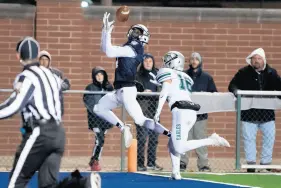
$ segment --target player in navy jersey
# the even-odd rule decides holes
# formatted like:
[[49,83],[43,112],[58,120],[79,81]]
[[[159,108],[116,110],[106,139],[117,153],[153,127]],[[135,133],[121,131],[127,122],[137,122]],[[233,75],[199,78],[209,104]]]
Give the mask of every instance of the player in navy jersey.
[[94,107],[94,111],[97,115],[120,128],[121,132],[124,132],[125,145],[127,148],[131,145],[132,135],[130,131],[130,127],[124,124],[111,110],[123,105],[129,114],[134,120],[137,125],[144,126],[157,132],[165,135],[170,136],[170,132],[160,124],[157,122],[144,116],[140,106],[136,99],[137,91],[135,84],[135,79],[137,71],[137,68],[143,60],[144,46],[148,43],[150,36],[148,29],[143,24],[132,25],[127,34],[128,40],[123,46],[113,46],[111,43],[111,35],[114,25],[113,26],[114,21],[110,22],[108,20],[110,13],[105,13],[103,20],[102,38],[101,45],[102,51],[109,57],[116,58],[116,63],[114,87],[116,89],[113,93],[109,93],[100,99],[99,103]]

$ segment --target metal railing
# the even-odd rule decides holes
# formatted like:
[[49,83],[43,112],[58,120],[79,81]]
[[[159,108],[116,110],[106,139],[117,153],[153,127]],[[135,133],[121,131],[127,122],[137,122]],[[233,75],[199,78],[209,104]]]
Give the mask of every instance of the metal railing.
[[[94,145],[92,139],[94,132],[88,131],[86,125],[88,122],[86,114],[86,109],[83,103],[82,95],[86,94],[97,95],[103,95],[108,92],[96,92],[80,90],[70,90],[64,92],[66,109],[64,121],[68,137],[67,148],[62,165],[62,169],[72,169],[76,167],[88,169],[88,161],[91,156],[91,149]],[[219,115],[215,112],[209,113],[211,119],[209,123],[211,127],[208,128],[208,132],[218,131],[229,139],[235,140],[235,151],[232,155],[228,155],[217,157],[216,154],[219,150],[211,148],[209,150],[210,163],[213,171],[224,171],[231,172],[234,168],[241,171],[242,155],[243,151],[240,151],[243,147],[241,136],[243,119],[241,119],[241,113],[245,108],[244,104],[246,99],[257,98],[256,103],[265,102],[269,99],[279,101],[275,96],[281,96],[281,92],[277,91],[237,91],[237,100],[232,102],[236,104],[233,110],[233,126],[235,131],[229,135],[224,135],[223,128],[215,122],[221,122],[220,118],[225,118],[229,114]],[[122,171],[126,171],[126,151],[122,137],[117,128],[114,127],[106,137],[105,142],[104,157],[102,154],[102,165],[104,169],[110,171],[115,170]],[[6,131],[2,126],[2,139],[9,140],[6,144],[9,148],[5,150],[1,149],[5,146],[0,147],[0,168],[6,168],[7,171],[11,166],[16,145],[20,140],[20,133],[15,131],[11,132],[10,128],[18,127],[19,118],[16,122],[13,118],[9,120],[5,120],[5,125]],[[156,154],[150,149],[146,149],[149,147],[146,143],[142,144],[145,156],[150,154],[155,156],[158,164],[164,167],[164,170],[171,170],[170,160],[166,146],[168,140],[166,137],[159,135],[156,149]],[[159,93],[138,93],[137,101],[138,100],[145,115],[152,117],[157,105],[157,100]],[[164,107],[160,120],[167,128],[171,129],[171,114],[168,108]],[[127,114],[125,108],[121,108],[121,111],[116,111],[117,116],[125,123],[134,124],[132,120]],[[13,90],[11,89],[0,89],[1,102],[10,94]],[[193,155],[187,168],[196,171],[196,156]],[[280,152],[280,148],[275,146],[277,152],[273,156],[273,163],[277,163],[281,161],[276,157]],[[135,138],[142,132],[137,130],[136,126],[132,126],[132,131]],[[195,97],[195,101],[204,107],[204,100]],[[277,112],[276,118],[280,116],[276,106],[272,108]],[[75,138],[76,134],[75,130],[79,135],[81,131],[82,136]],[[229,94],[229,102],[233,98],[232,94]],[[276,119],[276,124],[280,125],[279,118]],[[206,96],[199,92],[206,101]],[[144,165],[149,160],[145,157]],[[198,93],[193,93],[192,96],[198,96]],[[235,113],[236,111],[236,123],[234,123],[235,119]],[[280,134],[275,137],[280,139]],[[257,142],[260,142],[260,137],[258,137]],[[75,119],[78,114],[79,119]],[[209,95],[211,100],[212,94]],[[230,137],[234,134],[234,138]],[[261,144],[258,144],[259,149]],[[81,146],[79,144],[81,140]],[[280,142],[281,140],[276,140]]]

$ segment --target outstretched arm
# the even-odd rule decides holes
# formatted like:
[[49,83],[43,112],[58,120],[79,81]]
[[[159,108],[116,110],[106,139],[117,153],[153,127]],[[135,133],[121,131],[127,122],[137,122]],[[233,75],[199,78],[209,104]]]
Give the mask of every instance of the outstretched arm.
[[168,80],[163,81],[162,85],[162,89],[160,93],[158,105],[158,107],[156,111],[156,113],[154,117],[155,122],[158,122],[159,120],[159,119],[161,112],[166,100],[167,100],[168,95],[170,88],[170,87],[172,80],[170,79]]
[[239,83],[241,83],[241,78],[240,80],[241,76],[241,72],[239,70],[232,79],[229,84],[228,88],[229,92],[233,93],[236,98],[237,96],[237,91],[239,87]]
[[111,42],[111,33],[114,27],[114,21],[110,22],[108,20],[110,13],[105,13],[104,15],[103,22],[103,26],[101,44],[101,48],[104,53],[109,57],[135,57],[136,55],[135,51],[129,46],[122,46],[124,47],[118,46],[113,46]]
[[102,49],[103,51],[107,56],[112,58],[117,57],[135,57],[136,55],[136,54],[133,49],[129,46],[113,46],[111,42],[111,33],[109,33],[105,32],[102,39]]
[[29,80],[25,78],[24,79],[22,82],[17,82],[15,85],[14,91],[11,95],[5,102],[0,105],[0,119],[2,119],[10,117],[17,113],[19,111],[23,109],[24,107],[28,102],[30,98],[33,94],[35,88],[30,80]]

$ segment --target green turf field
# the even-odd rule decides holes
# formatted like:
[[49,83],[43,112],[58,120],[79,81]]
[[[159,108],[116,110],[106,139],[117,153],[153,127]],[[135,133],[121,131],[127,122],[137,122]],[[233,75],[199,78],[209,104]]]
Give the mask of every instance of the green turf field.
[[[219,182],[237,184],[246,185],[255,187],[268,188],[281,188],[281,175],[267,174],[223,174],[225,175],[219,174],[220,175],[213,174],[209,174],[185,173],[181,173],[183,178],[188,178],[205,180]],[[163,173],[159,175],[171,175],[169,174],[163,174]]]

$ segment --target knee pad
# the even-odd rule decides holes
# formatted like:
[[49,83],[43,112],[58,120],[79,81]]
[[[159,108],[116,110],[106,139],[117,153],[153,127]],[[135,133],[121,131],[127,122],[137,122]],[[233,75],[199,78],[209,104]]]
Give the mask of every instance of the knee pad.
[[140,125],[138,126],[143,126],[146,122],[147,119],[143,116],[144,117],[142,117],[135,119],[135,124]]
[[143,127],[144,126],[149,129],[152,130],[156,129],[155,128],[155,122],[151,119],[145,119],[143,123]]
[[104,112],[105,110],[106,109],[102,108],[100,104],[96,104],[93,109],[93,112],[98,115]]

